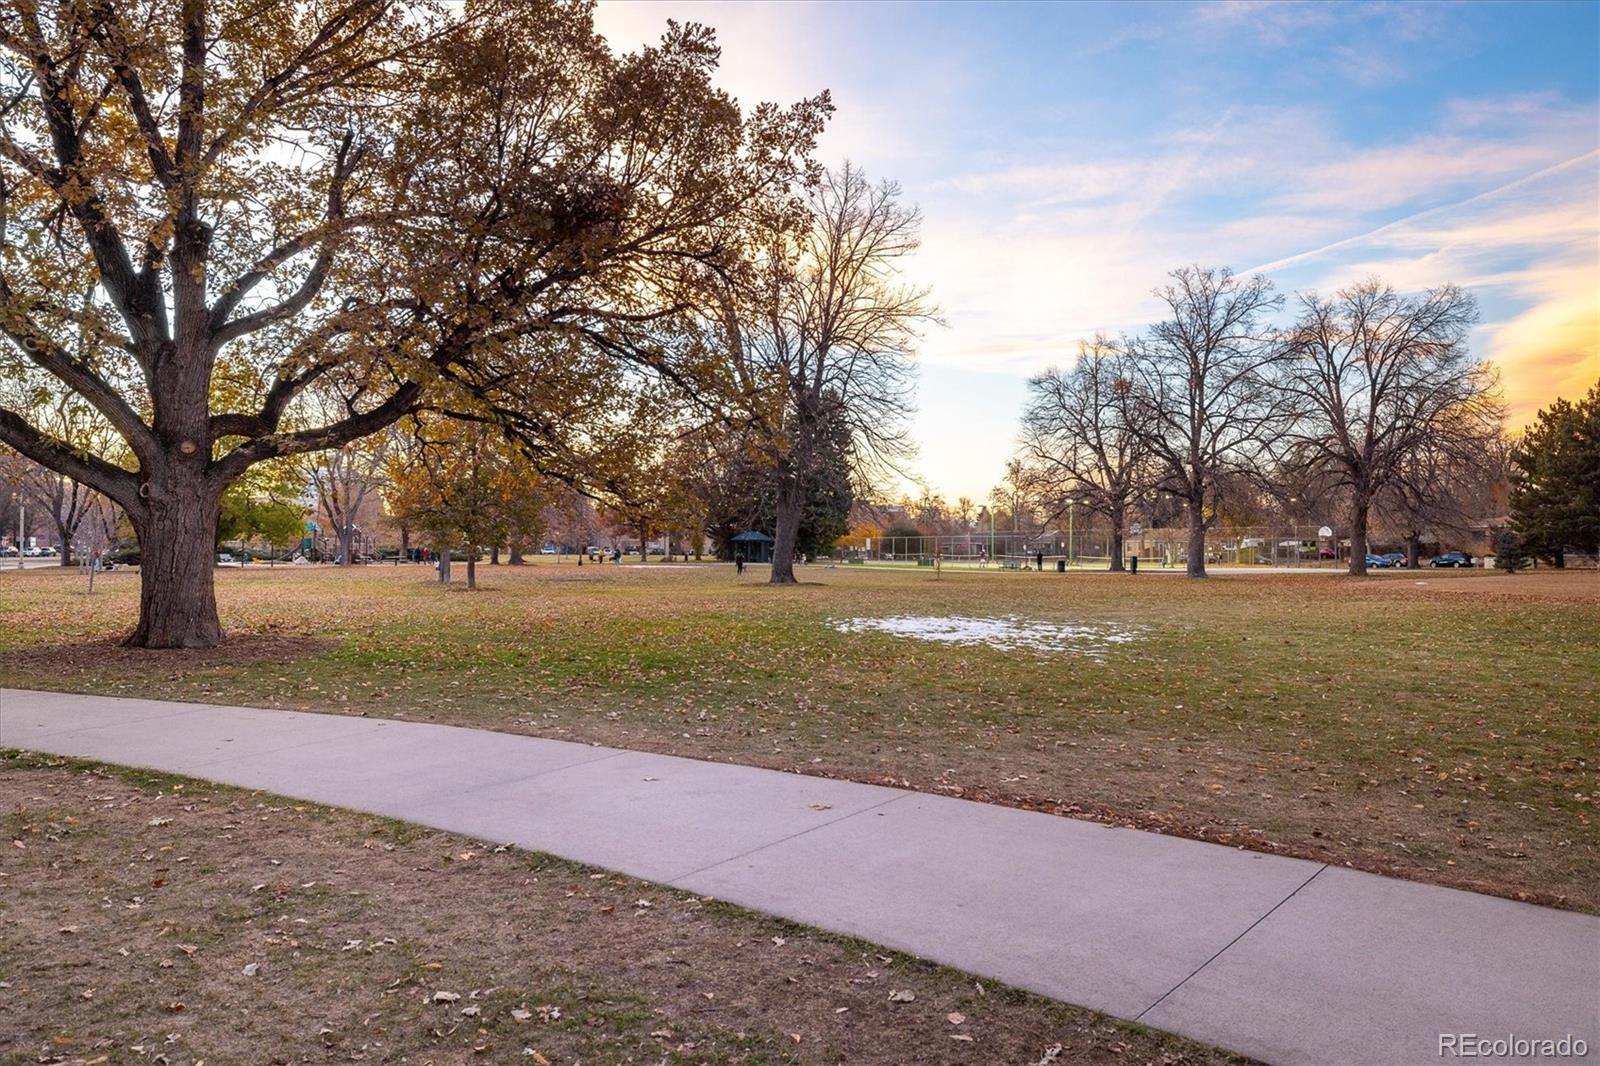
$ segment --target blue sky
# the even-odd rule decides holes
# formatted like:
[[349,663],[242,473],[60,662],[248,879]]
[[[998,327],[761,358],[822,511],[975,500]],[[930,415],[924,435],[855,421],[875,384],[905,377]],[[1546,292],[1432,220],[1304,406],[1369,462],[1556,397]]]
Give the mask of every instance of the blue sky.
[[1010,453],[1028,373],[1073,360],[1078,340],[1098,331],[1135,333],[1159,313],[1149,293],[1170,269],[1190,262],[1266,272],[1282,290],[1332,289],[1376,272],[1409,291],[1453,280],[1475,292],[1483,315],[1472,343],[1500,366],[1516,422],[1557,395],[1577,395],[1600,377],[1600,3],[1305,3],[1085,4],[705,3],[602,0],[598,25],[619,49],[656,37],[669,17],[715,26],[724,49],[721,83],[742,101],[791,100],[828,88],[840,110],[821,146],[824,163],[853,159],[874,176],[895,178],[924,213],[924,246],[908,272],[933,288],[947,324],[930,330],[922,350],[918,471],[937,492],[984,499]]

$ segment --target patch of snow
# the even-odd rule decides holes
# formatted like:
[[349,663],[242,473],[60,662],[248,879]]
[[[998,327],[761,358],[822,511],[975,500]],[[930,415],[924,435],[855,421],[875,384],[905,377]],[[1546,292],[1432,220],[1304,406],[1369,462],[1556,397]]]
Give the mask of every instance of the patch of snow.
[[1141,639],[1141,627],[1110,622],[1088,623],[1056,623],[1010,616],[987,618],[955,616],[896,616],[890,617],[837,620],[831,623],[836,630],[847,633],[876,632],[928,641],[966,646],[983,646],[1002,651],[1026,650],[1041,653],[1067,653],[1099,658],[1111,647]]

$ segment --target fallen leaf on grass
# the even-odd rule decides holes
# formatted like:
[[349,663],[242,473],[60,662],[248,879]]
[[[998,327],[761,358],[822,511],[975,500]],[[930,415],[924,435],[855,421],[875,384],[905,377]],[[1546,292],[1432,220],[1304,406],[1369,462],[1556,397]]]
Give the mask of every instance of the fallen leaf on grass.
[[452,1003],[457,1001],[461,998],[460,994],[452,992],[440,990],[435,992],[432,998],[432,1002],[437,1003]]
[[259,963],[252,962],[243,967],[242,974],[247,977],[252,977],[256,976],[259,970]]
[[965,1015],[959,1012],[952,1012],[946,1015],[947,1021],[954,1025],[961,1025],[967,1020]]
[[912,1002],[915,998],[914,992],[910,990],[892,990],[888,996],[889,1002]]

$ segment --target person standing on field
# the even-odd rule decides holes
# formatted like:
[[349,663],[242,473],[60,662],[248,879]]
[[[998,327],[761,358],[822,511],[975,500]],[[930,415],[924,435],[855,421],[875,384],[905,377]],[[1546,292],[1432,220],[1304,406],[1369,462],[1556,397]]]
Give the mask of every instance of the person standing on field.
[[736,568],[736,576],[742,576],[745,566],[746,558],[743,552],[739,552],[735,554],[734,560]]

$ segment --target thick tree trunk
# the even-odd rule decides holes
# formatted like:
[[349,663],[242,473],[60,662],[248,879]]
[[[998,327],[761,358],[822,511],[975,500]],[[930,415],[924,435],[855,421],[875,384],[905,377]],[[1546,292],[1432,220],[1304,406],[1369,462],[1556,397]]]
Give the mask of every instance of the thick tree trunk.
[[348,526],[341,526],[336,528],[336,537],[339,548],[339,565],[346,566],[354,566],[353,551],[354,529]]
[[140,545],[140,613],[137,629],[127,640],[126,645],[147,648],[202,648],[215,646],[223,639],[214,594],[215,543],[220,492],[212,488],[200,473],[182,469],[150,482],[149,496],[142,514],[131,514]]
[[446,548],[438,552],[439,563],[438,570],[438,580],[440,584],[446,585],[450,583],[451,554],[450,549]]
[[1191,501],[1187,545],[1186,576],[1192,578],[1203,578],[1207,576],[1206,565],[1206,529],[1202,502]]
[[797,581],[794,572],[794,566],[802,504],[802,487],[798,478],[791,474],[780,483],[776,504],[776,525],[772,556],[770,584],[791,584]]
[[523,554],[523,549],[520,542],[511,542],[508,546],[508,564],[513,566],[524,565],[526,561]]
[[1414,535],[1407,538],[1406,552],[1407,558],[1407,568],[1413,570],[1420,569],[1420,538]]
[[491,549],[490,566],[498,566],[500,563],[500,545],[496,544]]
[[1113,515],[1111,519],[1110,538],[1110,561],[1109,570],[1113,572],[1123,572],[1125,568],[1123,557],[1124,547],[1124,535],[1121,515]]
[[1350,554],[1348,573],[1353,576],[1365,576],[1368,572],[1366,562],[1368,551],[1368,533],[1369,505],[1357,495],[1351,506]]
[[66,524],[58,516],[54,520],[57,527],[60,541],[60,567],[70,567],[74,565],[72,540],[75,530],[68,529]]
[[476,565],[479,552],[478,546],[468,544],[466,554],[467,586],[468,591],[476,591]]

